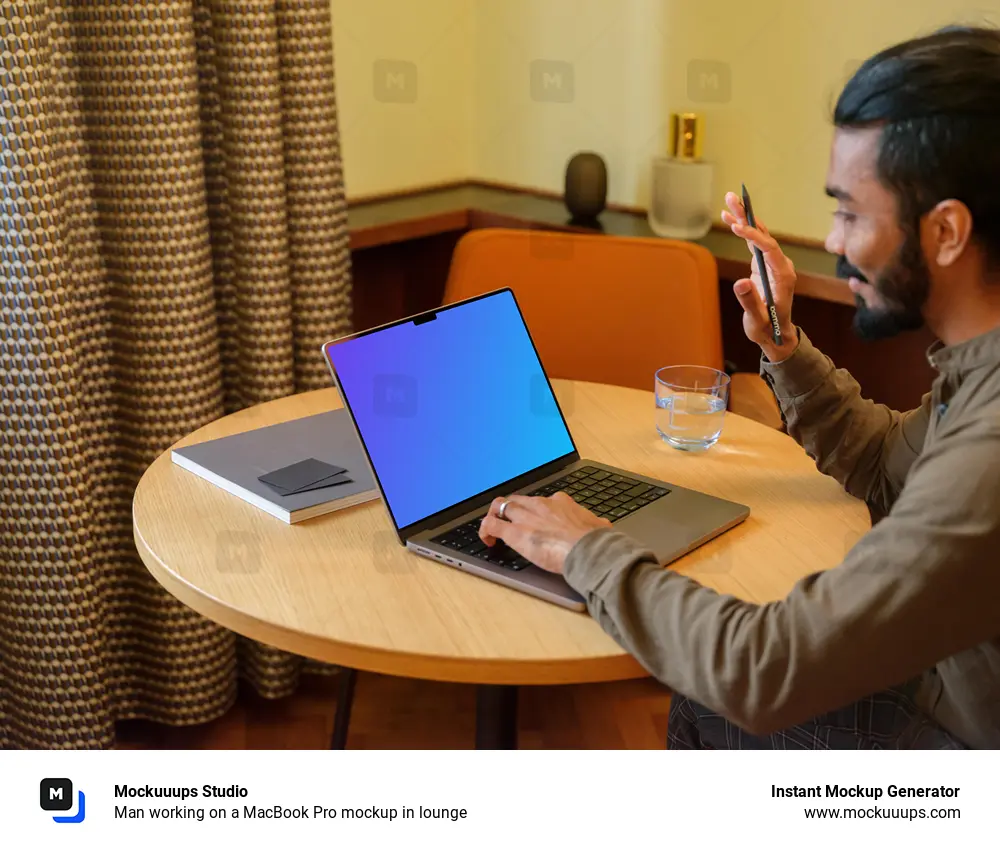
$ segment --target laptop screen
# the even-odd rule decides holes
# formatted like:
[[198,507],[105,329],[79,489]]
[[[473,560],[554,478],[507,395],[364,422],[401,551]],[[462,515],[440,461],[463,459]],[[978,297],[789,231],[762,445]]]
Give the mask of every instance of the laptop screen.
[[351,411],[397,528],[404,528],[575,451],[574,444],[558,408],[513,295],[508,289],[437,311],[432,318],[396,324],[327,346],[326,350],[344,398]]

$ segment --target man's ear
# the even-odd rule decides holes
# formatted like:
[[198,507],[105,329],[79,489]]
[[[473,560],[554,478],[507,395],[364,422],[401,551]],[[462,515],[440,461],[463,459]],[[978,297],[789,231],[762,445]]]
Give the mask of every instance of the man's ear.
[[938,203],[927,215],[925,222],[925,245],[931,258],[935,259],[938,265],[946,267],[953,265],[964,253],[971,239],[973,228],[973,220],[970,210],[963,202],[953,199],[948,199]]

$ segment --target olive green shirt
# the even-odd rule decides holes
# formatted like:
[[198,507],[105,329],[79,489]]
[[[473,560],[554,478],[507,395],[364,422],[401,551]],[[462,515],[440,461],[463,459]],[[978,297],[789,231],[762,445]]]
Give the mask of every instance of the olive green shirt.
[[933,346],[927,356],[939,374],[919,409],[902,414],[862,398],[857,383],[815,348],[802,332],[796,353],[777,365],[763,360],[760,371],[774,391],[789,433],[827,474],[886,516],[852,548],[840,566],[803,578],[783,600],[758,606],[714,591],[660,565],[642,545],[615,529],[593,529],[572,548],[565,565],[565,579],[585,597],[591,615],[655,677],[673,690],[703,704],[752,733],[763,734],[790,727],[884,689],[919,678],[918,705],[957,739],[975,748],[1000,748],[1000,329],[952,347]]

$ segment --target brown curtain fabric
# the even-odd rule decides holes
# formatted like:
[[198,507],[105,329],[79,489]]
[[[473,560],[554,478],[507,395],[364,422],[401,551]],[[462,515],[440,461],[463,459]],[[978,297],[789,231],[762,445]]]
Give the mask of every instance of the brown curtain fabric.
[[248,405],[330,384],[319,354],[321,341],[350,330],[350,260],[334,90],[329,0],[156,0],[0,0],[0,171],[2,175],[0,337],[0,747],[101,747],[113,745],[115,719],[142,717],[178,725],[218,717],[234,699],[238,675],[269,697],[292,692],[304,661],[234,636],[177,603],[151,579],[133,549],[131,497],[144,468],[171,443],[210,420]]

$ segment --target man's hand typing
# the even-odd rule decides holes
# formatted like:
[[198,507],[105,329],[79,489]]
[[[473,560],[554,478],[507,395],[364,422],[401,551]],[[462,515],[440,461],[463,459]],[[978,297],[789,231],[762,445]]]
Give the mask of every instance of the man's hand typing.
[[[513,496],[495,499],[480,526],[480,537],[488,545],[495,545],[499,539],[539,567],[548,571],[561,574],[567,555],[577,541],[593,528],[612,527],[609,520],[600,518],[574,501],[567,493],[558,492],[548,497]],[[499,517],[500,506],[507,501],[503,519]]]

